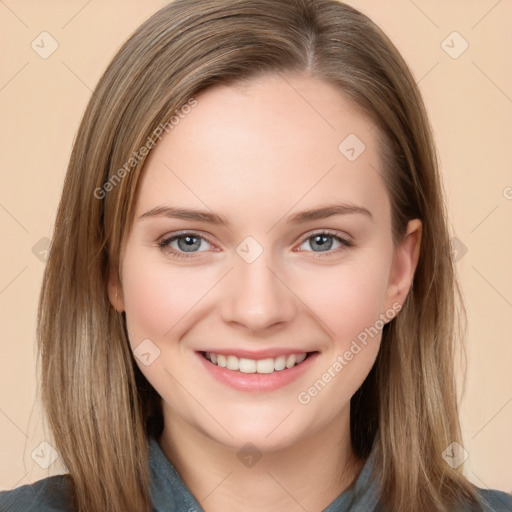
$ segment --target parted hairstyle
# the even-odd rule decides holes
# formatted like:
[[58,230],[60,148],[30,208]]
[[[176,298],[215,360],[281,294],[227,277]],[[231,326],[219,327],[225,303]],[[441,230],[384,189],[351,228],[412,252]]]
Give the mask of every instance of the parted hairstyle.
[[453,441],[462,444],[456,389],[456,365],[467,322],[450,247],[450,229],[434,140],[422,98],[408,66],[386,35],[364,13],[335,0],[176,0],[159,10],[132,34],[110,63],[93,92],[75,138],[56,219],[39,302],[37,332],[40,391],[50,433],[70,475],[76,509],[82,512],[150,512],[151,506],[147,442],[150,436],[158,438],[163,428],[161,398],[136,365],[128,338],[124,313],[117,312],[108,299],[107,282],[113,271],[119,273],[120,256],[133,219],[137,187],[147,154],[140,149],[157,138],[170,119],[202,91],[216,84],[236,84],[264,74],[302,73],[334,85],[377,126],[385,182],[391,203],[393,243],[401,241],[409,219],[419,218],[423,225],[421,249],[412,286],[400,313],[383,328],[381,345],[374,367],[351,400],[351,441],[356,454],[365,458],[374,447],[377,453],[376,466],[383,504],[391,512],[453,511],[462,501],[476,508],[476,488],[456,469],[447,464],[441,454]]

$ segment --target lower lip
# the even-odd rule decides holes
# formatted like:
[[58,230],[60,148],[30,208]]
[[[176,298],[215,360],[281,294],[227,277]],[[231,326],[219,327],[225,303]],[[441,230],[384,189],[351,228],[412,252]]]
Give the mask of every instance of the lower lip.
[[318,352],[311,353],[303,362],[289,369],[281,370],[266,374],[254,373],[243,373],[239,371],[235,371],[220,367],[207,360],[202,353],[196,352],[205,368],[216,380],[237,390],[252,392],[267,392],[276,390],[296,380],[310,368],[319,354]]

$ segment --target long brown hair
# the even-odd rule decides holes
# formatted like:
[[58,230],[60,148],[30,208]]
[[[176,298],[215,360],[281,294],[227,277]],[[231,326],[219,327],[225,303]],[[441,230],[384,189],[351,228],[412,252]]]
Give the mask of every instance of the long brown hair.
[[368,17],[337,0],[177,0],[164,7],[140,26],[118,52],[95,88],[75,139],[56,220],[49,258],[44,275],[38,315],[38,332],[42,398],[55,444],[72,478],[76,508],[82,512],[138,512],[150,510],[147,436],[159,437],[163,427],[161,399],[137,367],[130,349],[124,318],[109,302],[106,283],[111,272],[118,272],[121,251],[132,220],[137,184],[146,158],[139,150],[162,131],[162,127],[192,98],[213,84],[233,84],[266,73],[301,72],[335,85],[377,125],[392,211],[393,241],[398,244],[410,219],[419,218],[423,222],[422,245],[413,284],[400,314],[384,327],[381,348],[373,369],[351,401],[351,436],[355,452],[363,458],[375,447],[383,504],[393,512],[450,511],[456,503],[476,500],[475,487],[441,458],[449,443],[461,441],[454,368],[456,352],[463,335],[465,314],[451,256],[449,227],[434,142],[424,105],[410,70],[392,43]]

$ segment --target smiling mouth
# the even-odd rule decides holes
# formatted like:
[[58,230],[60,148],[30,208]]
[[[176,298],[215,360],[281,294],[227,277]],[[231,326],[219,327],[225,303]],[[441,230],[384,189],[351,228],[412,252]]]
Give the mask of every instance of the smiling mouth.
[[273,358],[268,358],[256,360],[245,358],[240,358],[234,355],[229,355],[217,354],[210,352],[201,352],[203,357],[212,364],[222,368],[240,373],[248,373],[269,374],[284,371],[292,368],[303,363],[308,357],[317,352],[305,352],[280,356]]

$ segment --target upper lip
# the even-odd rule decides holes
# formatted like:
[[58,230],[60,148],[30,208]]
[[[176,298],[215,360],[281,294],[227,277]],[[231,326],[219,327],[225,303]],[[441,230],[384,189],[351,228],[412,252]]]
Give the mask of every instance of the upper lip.
[[227,349],[214,348],[216,349],[206,349],[199,352],[206,352],[228,356],[229,355],[233,355],[239,358],[244,358],[256,360],[271,358],[275,358],[281,356],[287,356],[291,354],[299,354],[313,352],[308,350],[297,348],[273,348],[255,351],[245,350],[239,348]]

